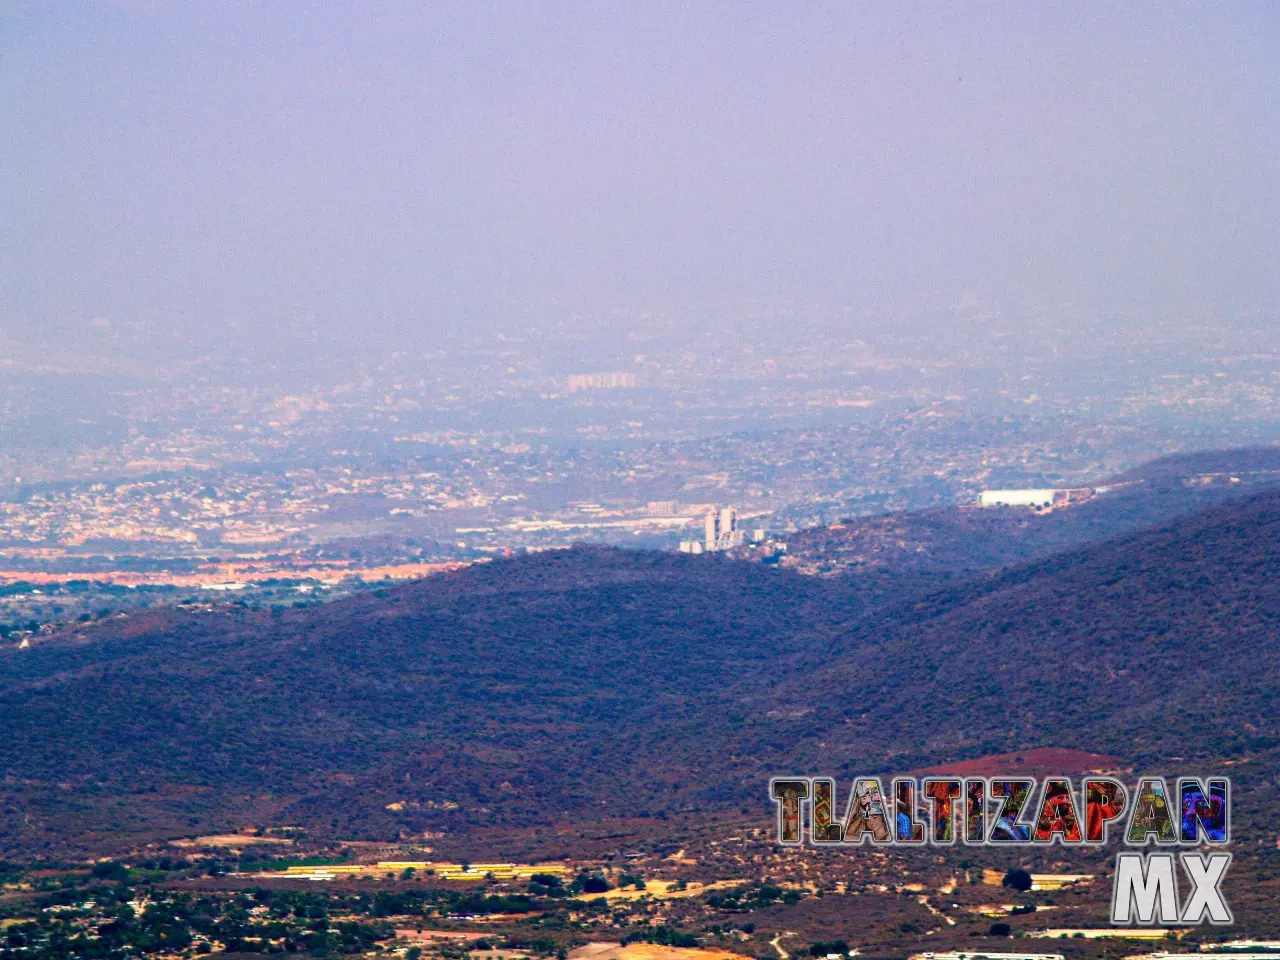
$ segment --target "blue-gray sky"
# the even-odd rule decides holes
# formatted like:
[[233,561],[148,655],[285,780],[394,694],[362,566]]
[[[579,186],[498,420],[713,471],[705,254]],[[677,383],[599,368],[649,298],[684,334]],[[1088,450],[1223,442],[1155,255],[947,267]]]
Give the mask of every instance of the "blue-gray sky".
[[73,329],[97,319],[154,331],[265,330],[301,318],[320,332],[365,328],[385,343],[460,316],[477,322],[508,309],[547,314],[614,303],[726,318],[751,299],[877,308],[932,297],[1086,303],[1123,312],[1272,311],[1280,304],[1276,254],[1280,242],[1280,8],[1273,3],[1006,3],[929,4],[571,3],[55,2],[0,1],[0,318],[10,331]]

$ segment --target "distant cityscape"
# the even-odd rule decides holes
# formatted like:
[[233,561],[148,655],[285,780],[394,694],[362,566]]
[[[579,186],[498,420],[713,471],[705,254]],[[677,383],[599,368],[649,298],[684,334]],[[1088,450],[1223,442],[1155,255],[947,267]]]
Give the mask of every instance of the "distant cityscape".
[[1021,505],[1044,510],[1081,499],[1110,474],[1169,452],[1277,441],[1279,363],[1263,326],[1189,324],[1178,332],[1126,341],[1120,362],[1098,326],[1048,313],[1023,321],[970,307],[954,326],[980,319],[990,334],[979,350],[965,333],[852,337],[802,315],[690,338],[659,318],[526,330],[482,344],[462,334],[443,336],[429,349],[354,362],[346,370],[271,377],[194,353],[177,367],[148,366],[144,355],[128,357],[127,331],[94,331],[114,338],[107,352],[68,350],[51,365],[48,352],[10,340],[0,415],[0,583],[110,583],[136,590],[125,599],[81,587],[77,603],[12,589],[0,618],[14,629],[143,602],[233,593],[244,602],[300,603],[480,559],[586,542],[704,554],[763,543],[779,550],[789,533],[851,517],[956,504]]

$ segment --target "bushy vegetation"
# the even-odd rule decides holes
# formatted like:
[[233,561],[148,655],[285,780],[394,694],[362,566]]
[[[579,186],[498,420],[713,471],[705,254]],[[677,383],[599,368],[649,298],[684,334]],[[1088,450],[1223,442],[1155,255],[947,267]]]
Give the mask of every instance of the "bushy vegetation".
[[[174,782],[209,788],[182,802],[193,829],[248,791],[286,796],[316,836],[382,838],[469,825],[758,808],[765,796],[765,771],[791,768],[826,742],[842,742],[849,767],[911,769],[932,762],[939,731],[964,730],[970,756],[1073,742],[1151,763],[1165,755],[1193,759],[1250,752],[1262,778],[1280,745],[1273,679],[1280,670],[1280,496],[1273,492],[1199,512],[1169,525],[991,574],[863,591],[857,577],[831,582],[724,559],[582,548],[493,563],[320,607],[273,616],[245,611],[154,614],[142,627],[115,619],[92,628],[92,642],[54,641],[0,653],[0,760],[7,794],[70,781],[85,788],[63,823],[125,795],[138,819]],[[20,802],[0,816],[0,853],[18,848]]]

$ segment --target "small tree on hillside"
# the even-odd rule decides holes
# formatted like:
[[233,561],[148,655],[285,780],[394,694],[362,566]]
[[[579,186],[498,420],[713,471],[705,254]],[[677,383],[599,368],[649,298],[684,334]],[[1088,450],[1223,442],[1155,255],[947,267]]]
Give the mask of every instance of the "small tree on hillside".
[[1019,867],[1013,867],[1008,870],[1005,875],[1002,882],[1003,886],[1011,888],[1021,892],[1025,892],[1030,890],[1032,886],[1032,878],[1028,871]]

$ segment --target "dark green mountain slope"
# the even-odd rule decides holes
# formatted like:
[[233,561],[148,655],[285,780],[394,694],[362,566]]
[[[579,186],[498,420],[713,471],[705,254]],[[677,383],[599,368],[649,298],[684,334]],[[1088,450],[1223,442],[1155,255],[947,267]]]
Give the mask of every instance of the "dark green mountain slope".
[[178,782],[227,792],[263,791],[300,799],[304,819],[341,812],[344,831],[356,801],[356,827],[394,801],[423,812],[456,802],[471,819],[538,820],[602,809],[655,810],[702,791],[706,774],[730,769],[720,749],[737,717],[734,704],[752,695],[774,671],[794,670],[861,606],[849,588],[733,562],[662,554],[582,549],[484,565],[393,590],[383,599],[369,596],[283,615],[159,613],[0,655],[0,764],[12,780],[92,785],[114,793]]
[[1241,759],[1259,784],[1276,775],[1280,713],[1280,492],[1273,491],[1199,512],[1168,525],[922,593],[881,589],[869,598],[854,581],[816,579],[720,558],[580,549],[488,564],[370,596],[272,617],[248,613],[154,613],[0,654],[0,764],[6,772],[0,847],[30,845],[28,816],[56,793],[59,817],[124,796],[138,817],[175,786],[206,788],[182,810],[193,830],[252,798],[269,797],[273,817],[339,835],[374,837],[490,823],[538,823],[686,809],[760,808],[768,775],[781,773],[886,771],[1035,745],[1080,746],[1163,768]]
[[1062,744],[1120,754],[1133,759],[1232,757],[1280,743],[1280,495],[1276,491],[1197,513],[1171,524],[992,575],[872,612],[832,642],[826,667],[802,678],[789,679],[775,695],[794,706],[826,697],[833,707],[843,690],[864,694],[840,712],[858,734],[873,735],[888,754],[910,765],[943,753],[995,751],[1020,744]]

